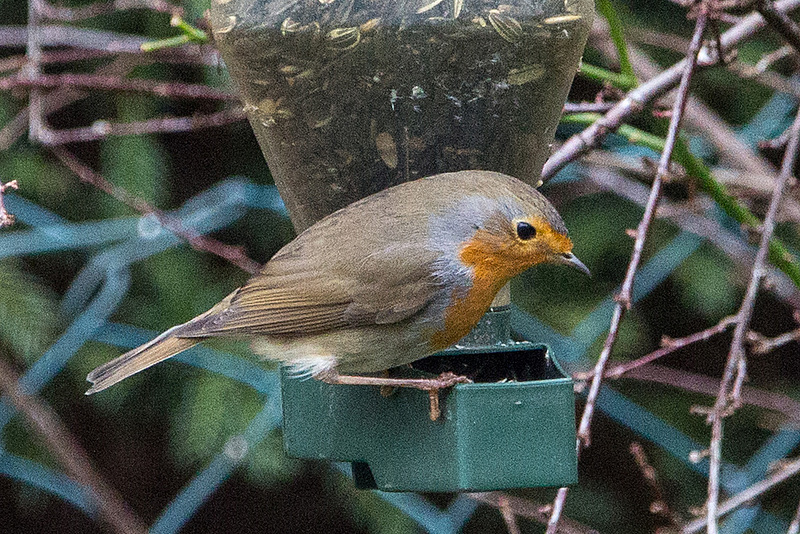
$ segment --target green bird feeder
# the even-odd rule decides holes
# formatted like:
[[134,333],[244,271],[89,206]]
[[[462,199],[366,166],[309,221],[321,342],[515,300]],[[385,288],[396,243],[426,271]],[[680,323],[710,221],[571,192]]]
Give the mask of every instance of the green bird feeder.
[[[282,376],[284,443],[287,454],[294,457],[351,462],[355,485],[362,489],[427,492],[480,491],[547,486],[562,486],[577,483],[577,463],[573,383],[544,345],[506,340],[502,345],[452,348],[417,362],[403,375],[407,377],[435,377],[446,370],[470,377],[474,383],[457,385],[448,392],[442,392],[442,414],[435,422],[429,418],[429,397],[425,391],[400,388],[385,398],[376,387],[330,385],[318,381],[293,377],[283,369]],[[497,331],[497,323],[507,323],[509,310],[490,311],[480,328]]]
[[[297,232],[334,211],[386,187],[438,173],[472,169],[499,171],[536,186],[593,20],[594,0],[212,0],[211,17],[214,39],[241,94],[245,110]],[[442,393],[442,417],[431,422],[427,392],[402,389],[385,398],[375,387],[331,385],[282,375],[286,453],[295,457],[351,461],[357,486],[397,491],[477,491],[536,486],[561,486],[577,482],[573,385],[546,346],[509,340],[508,317],[509,291],[504,289],[475,331],[453,348],[416,363],[407,372],[417,376],[435,376],[446,370],[474,379]]]

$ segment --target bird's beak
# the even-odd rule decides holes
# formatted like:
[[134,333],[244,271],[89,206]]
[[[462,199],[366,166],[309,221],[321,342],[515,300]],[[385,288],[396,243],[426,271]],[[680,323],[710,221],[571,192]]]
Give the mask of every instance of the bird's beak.
[[557,262],[572,267],[589,276],[591,276],[591,273],[584,263],[579,260],[574,254],[570,253],[559,254],[558,257]]

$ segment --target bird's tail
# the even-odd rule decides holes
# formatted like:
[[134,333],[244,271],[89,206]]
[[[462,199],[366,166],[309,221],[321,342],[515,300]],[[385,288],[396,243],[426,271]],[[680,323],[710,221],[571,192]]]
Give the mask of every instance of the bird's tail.
[[166,331],[149,342],[134,349],[96,368],[88,374],[87,379],[93,385],[86,391],[87,395],[101,391],[134,374],[188,349],[204,340],[202,337],[177,337],[178,330],[187,325],[179,325]]

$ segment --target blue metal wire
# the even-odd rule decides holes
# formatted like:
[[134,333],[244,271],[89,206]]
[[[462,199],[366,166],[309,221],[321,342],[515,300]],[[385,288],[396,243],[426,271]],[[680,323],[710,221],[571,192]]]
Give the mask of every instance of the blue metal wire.
[[19,481],[58,497],[80,509],[88,515],[94,517],[97,510],[96,505],[85,488],[65,475],[56,472],[34,461],[5,452],[0,452],[0,474]]
[[[23,390],[34,394],[47,384],[86,341],[93,340],[128,349],[152,338],[156,333],[107,321],[129,289],[129,265],[180,244],[180,239],[164,229],[153,218],[143,217],[74,224],[12,193],[6,196],[7,207],[29,228],[0,235],[0,257],[80,249],[99,249],[71,284],[62,305],[75,318],[64,333],[26,373],[19,383]],[[276,373],[265,370],[253,362],[201,346],[176,357],[176,361],[200,367],[248,385],[265,396],[265,405],[240,436],[233,436],[226,447],[167,505],[151,528],[154,533],[178,532],[261,439],[280,424],[280,392]],[[275,189],[233,178],[201,194],[171,214],[185,227],[204,234],[231,225],[249,209],[268,209],[286,213]],[[598,410],[666,451],[700,474],[707,473],[707,462],[689,463],[689,452],[704,448],[669,424],[608,386],[604,386],[598,399]],[[590,363],[586,351],[605,331],[614,304],[610,297],[601,301],[569,335],[561,334],[535,318],[516,310],[512,319],[515,330],[526,337],[548,343],[563,362],[570,365]],[[398,508],[429,532],[451,534],[459,531],[478,506],[478,502],[463,495],[442,511],[418,495],[376,492],[378,496]],[[0,451],[0,473],[50,492],[90,514],[94,513],[94,502],[78,483],[37,463]],[[723,487],[731,493],[763,477],[769,464],[786,456],[800,441],[800,431],[786,427],[770,438],[742,469],[726,464],[723,470]],[[653,255],[640,271],[634,289],[634,300],[642,300],[703,243],[699,237],[683,232]],[[784,523],[753,506],[730,515],[723,524],[724,532],[744,532],[748,527],[758,532],[776,532]],[[14,411],[5,404],[0,407],[0,428],[10,420]]]

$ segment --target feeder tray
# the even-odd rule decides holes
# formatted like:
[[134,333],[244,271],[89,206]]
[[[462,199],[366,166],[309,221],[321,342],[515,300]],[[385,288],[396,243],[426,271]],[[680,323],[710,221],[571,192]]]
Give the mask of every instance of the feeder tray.
[[330,385],[319,381],[294,377],[284,368],[281,373],[285,450],[291,457],[351,462],[357,488],[391,491],[440,492],[468,492],[546,486],[563,486],[577,483],[577,465],[573,384],[544,345],[513,342],[504,346],[450,349],[416,362],[403,373],[410,377],[434,377],[446,370],[467,376],[475,383],[459,384],[442,394],[442,415],[436,422],[429,419],[429,397],[426,391],[401,388],[384,398],[377,387]]

